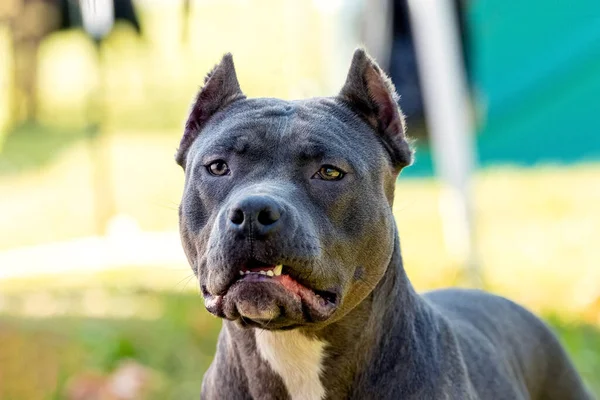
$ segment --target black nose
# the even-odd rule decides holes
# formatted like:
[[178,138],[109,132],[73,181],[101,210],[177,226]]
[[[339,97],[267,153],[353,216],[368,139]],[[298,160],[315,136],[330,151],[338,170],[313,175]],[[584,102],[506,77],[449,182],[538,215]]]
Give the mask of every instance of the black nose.
[[253,235],[267,235],[275,231],[279,228],[282,211],[280,207],[275,200],[265,196],[250,196],[243,199],[230,208],[228,217],[230,222],[230,228],[245,234],[252,232]]

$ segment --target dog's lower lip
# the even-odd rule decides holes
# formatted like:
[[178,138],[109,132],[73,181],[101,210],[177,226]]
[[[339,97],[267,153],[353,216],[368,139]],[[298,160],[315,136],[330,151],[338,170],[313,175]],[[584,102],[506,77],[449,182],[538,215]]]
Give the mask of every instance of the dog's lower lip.
[[337,302],[337,294],[333,292],[316,290],[311,288],[288,274],[289,267],[283,266],[283,272],[279,275],[274,276],[260,273],[248,273],[239,277],[238,282],[267,281],[275,281],[279,283],[292,293],[299,296],[305,301],[308,296],[312,295],[319,299],[323,300],[331,306],[335,306]]
[[[303,324],[321,322],[329,319],[338,307],[339,299],[337,292],[318,290],[300,277],[296,277],[295,268],[278,264],[270,264],[259,262],[248,262],[240,266],[239,273],[219,295],[220,301],[216,303],[205,295],[205,302],[209,311],[213,314],[233,321],[242,319],[249,320],[257,319],[256,324],[261,325],[262,311],[269,321],[269,327],[275,329],[286,326],[291,322]],[[273,320],[273,316],[276,312],[276,307],[279,307],[279,316]]]

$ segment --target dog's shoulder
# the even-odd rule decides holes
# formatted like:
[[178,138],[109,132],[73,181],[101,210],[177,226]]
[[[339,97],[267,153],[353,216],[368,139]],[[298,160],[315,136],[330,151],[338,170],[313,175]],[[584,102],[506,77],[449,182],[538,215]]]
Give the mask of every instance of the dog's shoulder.
[[466,357],[478,358],[485,354],[497,361],[503,361],[512,365],[519,365],[523,356],[527,355],[527,359],[539,359],[539,354],[531,354],[549,346],[553,346],[556,339],[545,323],[530,311],[516,303],[506,298],[479,290],[469,289],[444,289],[425,293],[423,297],[442,317],[448,321],[455,332],[460,343],[465,347]]
[[[450,325],[456,336],[472,382],[479,393],[488,393],[490,372],[496,377],[494,382],[506,382],[491,391],[490,395],[507,388],[517,391],[506,395],[514,397],[515,393],[522,393],[525,397],[543,393],[548,385],[548,377],[556,375],[570,381],[578,381],[576,374],[556,336],[544,322],[530,311],[509,299],[482,291],[469,289],[444,289],[424,293],[423,297]],[[560,385],[556,385],[556,391],[560,392]],[[565,387],[577,387],[569,384]]]
[[521,341],[523,333],[527,336],[543,337],[547,334],[548,328],[537,316],[522,306],[504,297],[486,292],[482,290],[451,288],[426,292],[422,296],[430,305],[454,325],[469,328],[473,328],[492,338],[498,336],[506,338],[510,336],[521,336]]

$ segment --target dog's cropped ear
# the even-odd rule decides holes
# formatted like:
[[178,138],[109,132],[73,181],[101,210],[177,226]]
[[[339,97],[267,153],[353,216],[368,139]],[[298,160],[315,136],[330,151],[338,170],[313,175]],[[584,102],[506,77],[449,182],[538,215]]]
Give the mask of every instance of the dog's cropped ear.
[[186,157],[190,147],[195,140],[210,117],[223,108],[237,100],[245,98],[240,88],[237,78],[233,61],[232,55],[228,53],[223,56],[221,61],[208,74],[205,79],[204,84],[198,93],[192,105],[189,116],[185,124],[184,133],[175,157],[178,164],[185,168]]
[[404,117],[397,103],[398,96],[394,87],[390,80],[376,63],[364,50],[359,48],[355,51],[346,81],[338,97],[347,104],[356,112],[363,116],[376,131],[390,154],[394,168],[399,171],[404,167],[410,165],[412,161],[413,153],[406,135]]

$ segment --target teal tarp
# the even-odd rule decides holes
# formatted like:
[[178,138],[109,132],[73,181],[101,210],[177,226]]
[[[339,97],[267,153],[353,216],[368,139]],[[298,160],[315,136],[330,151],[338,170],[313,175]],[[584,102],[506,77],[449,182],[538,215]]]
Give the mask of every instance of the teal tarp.
[[[477,145],[479,165],[487,165],[501,163],[528,165],[545,162],[566,163],[581,161],[600,160],[600,0],[532,0],[524,1],[488,0],[470,2],[467,18],[470,45],[468,49],[471,65],[471,80],[477,117]],[[422,175],[431,173],[431,160],[426,149],[419,149],[416,164],[405,172],[409,175]]]

